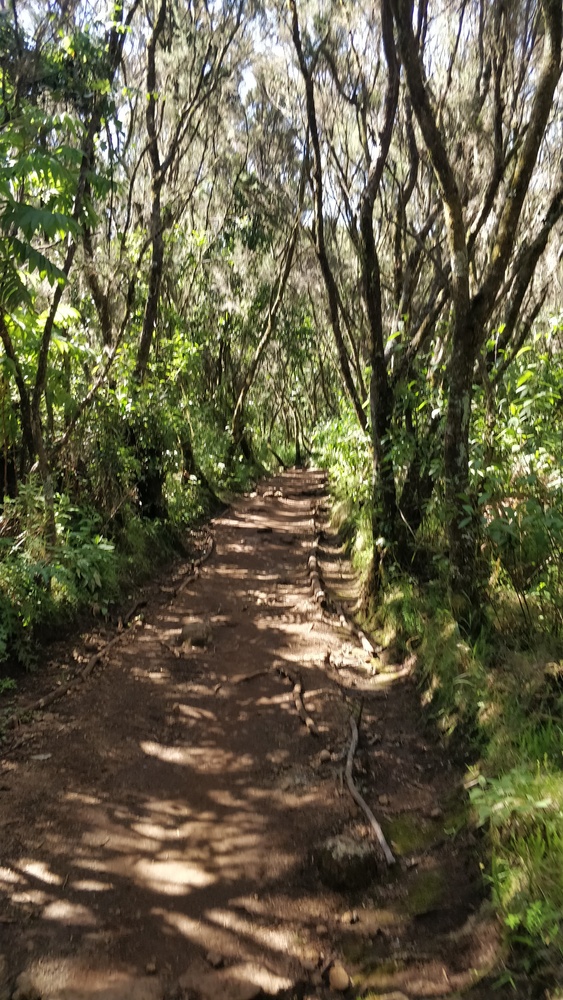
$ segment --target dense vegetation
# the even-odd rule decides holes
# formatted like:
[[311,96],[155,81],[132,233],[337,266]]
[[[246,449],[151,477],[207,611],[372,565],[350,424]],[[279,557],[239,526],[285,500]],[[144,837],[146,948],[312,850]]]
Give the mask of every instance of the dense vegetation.
[[469,780],[476,818],[489,832],[492,892],[525,967],[556,976],[563,963],[563,478],[563,382],[559,255],[563,201],[561,162],[561,0],[318,2],[262,3],[245,0],[13,1],[0,11],[0,432],[2,495],[0,534],[0,689],[10,687],[19,666],[34,668],[37,636],[86,607],[103,616],[124,587],[180,546],[186,529],[224,494],[279,463],[322,461],[330,471],[340,522],[365,581],[364,614],[385,638],[418,650],[425,699],[449,739],[460,735],[479,757]]

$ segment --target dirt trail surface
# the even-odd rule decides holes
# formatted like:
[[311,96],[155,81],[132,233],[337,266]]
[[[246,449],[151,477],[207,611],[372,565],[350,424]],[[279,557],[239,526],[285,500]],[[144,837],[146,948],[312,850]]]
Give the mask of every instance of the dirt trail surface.
[[[258,996],[313,997],[351,996],[438,997],[468,988],[494,961],[497,944],[495,924],[480,908],[481,881],[477,861],[465,834],[455,835],[460,777],[435,739],[424,730],[411,662],[395,664],[371,658],[338,616],[323,609],[312,595],[307,564],[322,512],[323,474],[288,472],[241,500],[211,524],[216,548],[195,579],[175,596],[161,590],[148,602],[143,621],[110,650],[86,681],[44,713],[36,713],[8,736],[0,760],[0,1000],[243,1000]],[[350,740],[350,715],[361,713],[360,744],[354,759],[354,781],[381,823],[398,861],[391,869],[385,863],[366,818],[351,798],[343,777]],[[355,584],[337,541],[324,527],[318,554],[328,594],[345,605],[355,598]],[[292,682],[301,682],[307,726],[298,713]]]

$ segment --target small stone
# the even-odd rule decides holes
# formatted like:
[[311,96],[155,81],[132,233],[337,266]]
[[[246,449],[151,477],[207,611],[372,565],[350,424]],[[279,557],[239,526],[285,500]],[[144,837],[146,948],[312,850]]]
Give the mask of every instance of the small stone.
[[317,968],[317,962],[313,959],[305,958],[301,958],[301,966],[304,971],[309,973],[313,973]]
[[350,977],[340,962],[335,962],[330,969],[329,974],[329,984],[331,989],[340,992],[345,992],[349,987],[351,983]]
[[362,889],[374,879],[378,872],[378,859],[371,842],[360,842],[348,836],[342,835],[329,838],[319,845],[316,854],[317,864],[321,878],[325,884],[334,889],[350,891],[356,889]]
[[325,763],[331,761],[331,752],[327,749],[323,749],[319,755],[319,763]]
[[209,626],[206,622],[191,621],[184,624],[181,630],[179,638],[179,645],[184,644],[195,647],[204,647],[209,644],[211,637],[211,630]]
[[154,960],[146,964],[145,970],[147,975],[156,975],[157,970],[157,966]]
[[433,809],[432,809],[430,813],[430,818],[435,819],[440,819],[444,816],[442,808],[437,807]]
[[243,983],[234,985],[229,992],[229,1000],[254,1000],[264,994],[260,986],[252,983]]
[[383,794],[378,797],[378,801],[380,805],[384,806],[388,806],[390,802],[390,799],[388,795],[384,794]]
[[328,930],[327,926],[323,924],[319,924],[316,928],[316,932],[319,936],[323,936],[327,934]]
[[206,956],[206,961],[214,968],[221,968],[224,964],[224,960],[223,956],[219,953],[214,951],[209,951]]
[[30,975],[28,972],[22,972],[18,977],[16,981],[16,989],[12,996],[12,1000],[41,1000],[41,993],[34,984]]
[[359,917],[357,911],[353,910],[348,910],[343,913],[341,917],[341,924],[355,924],[359,922]]
[[399,991],[394,991],[390,993],[378,994],[374,996],[373,1000],[409,1000],[409,998],[403,993]]

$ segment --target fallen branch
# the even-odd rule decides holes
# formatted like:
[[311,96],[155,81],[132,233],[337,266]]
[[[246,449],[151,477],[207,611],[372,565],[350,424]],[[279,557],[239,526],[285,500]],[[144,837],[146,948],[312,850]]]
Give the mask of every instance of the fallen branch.
[[354,757],[359,739],[358,727],[353,716],[350,716],[350,724],[352,737],[348,753],[345,774],[346,780],[351,796],[364,812],[372,827],[383,852],[388,865],[395,865],[395,858],[386,840],[380,825],[375,818],[371,810],[357,789],[353,780],[352,774]]
[[33,703],[16,711],[5,720],[5,729],[11,729],[16,727],[26,715],[43,710],[64,697],[81,684],[90,674],[100,659],[126,635],[130,635],[132,631],[140,622],[135,622],[130,628],[124,629],[115,636],[91,657],[85,667],[70,681],[56,688]]
[[261,669],[248,674],[238,675],[230,679],[233,685],[237,685],[254,680],[255,679],[269,674],[271,670],[267,669]]
[[198,569],[209,559],[213,552],[215,543],[212,535],[210,535],[206,549],[202,555],[192,562],[182,581],[179,585],[173,592],[173,598],[179,596],[192,580],[198,576]]
[[91,657],[85,667],[79,672],[79,680],[83,681],[89,676],[100,659],[127,634],[130,634],[132,630],[138,626],[139,622],[137,621],[130,627],[121,631],[111,640],[107,643]]
[[301,679],[295,679],[285,667],[277,663],[276,668],[278,672],[287,678],[293,686],[293,698],[296,710],[301,720],[307,728],[311,735],[315,736],[319,735],[318,730],[313,720],[308,714],[305,708],[303,700],[303,687]]

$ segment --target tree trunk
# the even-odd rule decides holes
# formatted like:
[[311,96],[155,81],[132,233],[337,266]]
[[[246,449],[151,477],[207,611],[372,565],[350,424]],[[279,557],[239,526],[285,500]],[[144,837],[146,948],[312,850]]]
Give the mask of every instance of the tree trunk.
[[134,376],[138,383],[142,383],[145,377],[153,338],[157,322],[164,257],[164,247],[161,198],[164,178],[159,149],[156,116],[157,99],[156,50],[159,38],[164,29],[167,10],[167,0],[161,0],[157,18],[147,48],[147,97],[146,120],[148,139],[148,150],[152,173],[150,235],[152,250],[152,257],[148,290],[141,336],[138,349]]
[[465,629],[472,630],[481,616],[481,581],[477,579],[476,557],[478,523],[469,488],[469,439],[475,363],[480,341],[478,331],[456,316],[452,341],[452,351],[448,369],[448,402],[444,443],[445,481],[448,533],[450,577],[450,592],[453,610],[457,620]]

